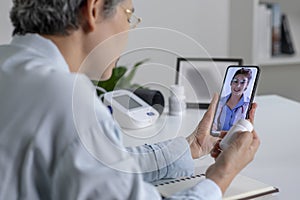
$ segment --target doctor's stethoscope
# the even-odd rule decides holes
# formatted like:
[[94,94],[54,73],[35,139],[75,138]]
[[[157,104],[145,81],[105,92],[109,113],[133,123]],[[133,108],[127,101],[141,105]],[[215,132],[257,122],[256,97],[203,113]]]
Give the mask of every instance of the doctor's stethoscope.
[[[245,104],[245,102],[240,106],[236,108],[232,109],[229,110],[233,110],[234,114],[233,116],[235,116],[241,108],[241,114],[244,114],[245,110],[244,106]],[[217,123],[218,125],[222,123],[220,123],[221,121],[221,114],[223,113],[225,105],[226,107],[227,105],[227,100],[226,102],[222,107],[220,111],[219,115],[217,119]]]

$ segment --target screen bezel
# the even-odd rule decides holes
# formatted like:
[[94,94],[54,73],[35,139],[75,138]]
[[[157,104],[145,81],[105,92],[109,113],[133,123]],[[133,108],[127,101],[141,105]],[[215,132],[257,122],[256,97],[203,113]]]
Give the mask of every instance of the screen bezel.
[[210,130],[210,134],[213,136],[219,137],[222,130],[213,131],[213,124],[215,120],[219,104],[219,102],[225,86],[225,84],[227,84],[226,80],[227,80],[228,73],[231,68],[237,68],[237,70],[241,68],[253,68],[257,70],[256,76],[253,80],[252,88],[252,92],[249,97],[250,99],[250,103],[248,108],[246,112],[246,119],[250,118],[249,117],[249,111],[251,110],[251,106],[253,102],[257,90],[258,82],[260,75],[261,71],[259,66],[251,65],[230,65],[226,70],[226,72],[223,81],[221,90],[219,94],[219,97],[215,112],[214,111],[214,115],[212,123]]

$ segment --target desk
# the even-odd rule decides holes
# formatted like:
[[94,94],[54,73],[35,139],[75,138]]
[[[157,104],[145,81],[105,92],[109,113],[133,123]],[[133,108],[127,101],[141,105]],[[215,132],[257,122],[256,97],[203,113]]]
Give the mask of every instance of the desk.
[[[272,95],[270,96],[258,96],[255,100],[258,104],[255,121],[255,127],[261,140],[261,145],[256,155],[255,160],[244,169],[241,174],[248,176],[279,188],[281,192],[270,199],[290,200],[299,199],[300,175],[300,157],[299,153],[300,149],[300,103],[292,101],[288,99],[278,96]],[[124,144],[128,146],[139,145],[147,143],[153,143],[179,136],[187,136],[194,130],[205,111],[204,110],[188,109],[182,117],[170,116],[163,114],[155,125],[147,128],[136,130],[124,130]],[[195,160],[195,165],[200,168],[212,163],[213,159],[208,156],[203,159]]]

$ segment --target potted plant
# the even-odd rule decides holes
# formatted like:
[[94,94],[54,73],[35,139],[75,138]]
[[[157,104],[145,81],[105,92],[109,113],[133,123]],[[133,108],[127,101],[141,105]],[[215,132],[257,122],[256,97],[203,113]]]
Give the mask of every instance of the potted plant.
[[[134,90],[142,87],[138,84],[132,83],[132,80],[139,66],[140,66],[149,60],[150,59],[144,59],[134,64],[134,65],[131,71],[126,75],[126,73],[128,69],[126,66],[118,66],[113,69],[111,77],[107,80],[103,81],[93,81],[94,85],[98,86],[99,88],[103,88],[106,92],[112,91],[118,89],[123,89]],[[98,90],[98,95],[102,94],[103,92]]]

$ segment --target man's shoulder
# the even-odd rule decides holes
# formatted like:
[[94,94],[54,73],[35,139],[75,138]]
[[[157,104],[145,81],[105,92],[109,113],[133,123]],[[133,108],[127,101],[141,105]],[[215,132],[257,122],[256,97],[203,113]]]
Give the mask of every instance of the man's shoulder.
[[40,84],[43,85],[44,91],[50,94],[55,98],[63,102],[64,101],[68,99],[68,101],[72,101],[73,98],[79,98],[80,96],[80,99],[84,100],[85,96],[87,98],[92,96],[95,94],[95,90],[91,82],[85,75],[79,74],[65,73],[58,71],[54,71],[39,79]]

